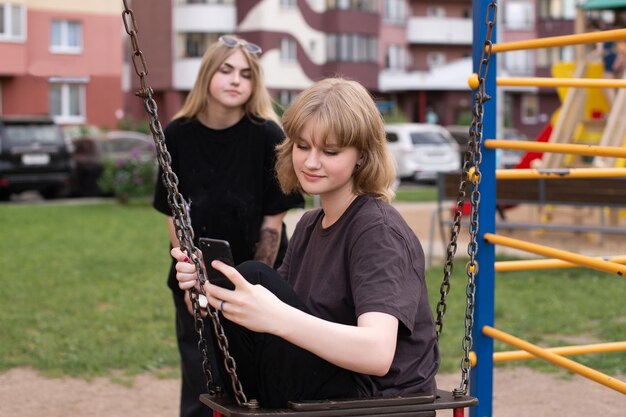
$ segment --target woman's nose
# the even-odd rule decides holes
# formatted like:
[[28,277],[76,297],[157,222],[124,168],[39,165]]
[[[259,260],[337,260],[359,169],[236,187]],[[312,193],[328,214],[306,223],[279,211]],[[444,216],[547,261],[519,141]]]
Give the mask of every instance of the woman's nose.
[[320,164],[318,155],[316,151],[310,151],[305,160],[305,165],[306,167],[311,169],[316,168],[318,168]]

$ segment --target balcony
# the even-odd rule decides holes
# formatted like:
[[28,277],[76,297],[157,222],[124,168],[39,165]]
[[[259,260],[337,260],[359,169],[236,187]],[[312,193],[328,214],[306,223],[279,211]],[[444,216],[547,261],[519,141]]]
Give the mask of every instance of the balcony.
[[173,88],[177,90],[190,90],[195,82],[201,63],[201,58],[182,58],[174,60],[173,75]]
[[467,18],[425,17],[410,17],[407,27],[407,37],[410,44],[430,44],[453,45],[472,45],[472,19]]
[[196,32],[203,33],[210,32],[214,33],[218,32],[231,33],[235,31],[236,27],[236,9],[234,4],[179,4],[174,7],[173,22],[173,30],[176,32]]
[[380,92],[408,91],[425,90],[450,91],[470,91],[467,80],[472,71],[472,58],[464,58],[433,69],[430,71],[415,71],[385,70],[379,73],[378,82]]

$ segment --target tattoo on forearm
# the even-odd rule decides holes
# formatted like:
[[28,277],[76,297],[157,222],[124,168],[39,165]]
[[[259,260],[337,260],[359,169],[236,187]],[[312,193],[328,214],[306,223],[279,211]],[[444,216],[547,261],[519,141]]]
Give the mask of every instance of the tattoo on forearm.
[[255,253],[255,260],[262,262],[271,267],[273,267],[278,252],[280,240],[280,236],[277,230],[269,228],[263,228],[260,232],[259,241]]

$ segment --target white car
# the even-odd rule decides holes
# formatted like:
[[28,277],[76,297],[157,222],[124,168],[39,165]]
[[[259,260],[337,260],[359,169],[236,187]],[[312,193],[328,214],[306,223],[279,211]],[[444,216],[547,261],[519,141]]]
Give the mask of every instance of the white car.
[[399,124],[386,124],[385,128],[389,148],[396,161],[397,174],[400,179],[408,179],[432,181],[436,179],[438,172],[444,172],[459,171],[461,166],[460,151],[458,144],[447,130],[441,126],[432,124],[401,123]]

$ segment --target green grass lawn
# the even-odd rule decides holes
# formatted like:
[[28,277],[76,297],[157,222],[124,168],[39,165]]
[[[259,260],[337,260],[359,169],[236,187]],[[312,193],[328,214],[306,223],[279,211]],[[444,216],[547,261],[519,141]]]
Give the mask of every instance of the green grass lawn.
[[47,374],[92,377],[117,369],[129,374],[150,370],[178,367],[178,355],[174,338],[173,309],[169,291],[165,285],[168,262],[168,241],[165,218],[148,206],[124,207],[111,203],[88,205],[0,205],[0,212],[0,262],[2,269],[0,332],[2,339],[0,346],[0,370],[18,366],[31,366]]
[[[124,206],[106,203],[72,205],[40,204],[0,205],[0,263],[2,270],[0,293],[0,371],[19,366],[30,366],[48,375],[68,375],[86,378],[102,375],[122,375],[122,379],[146,371],[167,376],[177,375],[178,354],[174,337],[173,309],[169,290],[165,284],[168,265],[168,241],[164,217],[148,206]],[[608,274],[576,269],[499,274],[496,286],[496,327],[544,346],[626,340],[626,280]],[[443,371],[455,371],[460,360],[465,288],[462,259],[455,271],[441,346],[443,357]],[[580,356],[574,358],[610,374],[625,373],[626,352]],[[427,273],[433,307],[439,296],[441,267],[433,267]],[[555,369],[538,361],[525,361],[520,363],[545,369]],[[497,349],[505,348],[497,342]]]

